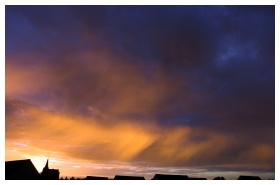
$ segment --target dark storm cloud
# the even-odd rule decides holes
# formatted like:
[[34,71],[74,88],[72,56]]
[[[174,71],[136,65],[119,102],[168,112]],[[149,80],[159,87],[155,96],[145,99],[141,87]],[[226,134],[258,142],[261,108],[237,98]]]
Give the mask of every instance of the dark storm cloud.
[[[238,166],[244,161],[251,165],[259,161],[267,168],[273,166],[274,147],[275,103],[275,78],[275,57],[274,6],[6,6],[6,95],[12,99],[23,101],[58,113],[78,115],[87,118],[94,118],[100,125],[117,124],[127,121],[145,126],[154,123],[158,124],[158,128],[176,129],[178,127],[185,127],[195,132],[186,138],[179,133],[178,138],[166,143],[163,136],[155,139],[153,134],[147,139],[151,142],[136,152],[132,151],[135,160],[147,159],[162,162],[162,158],[170,160],[173,165],[197,165],[226,164],[234,158]],[[173,162],[172,157],[177,151],[183,153],[177,157]],[[15,114],[7,104],[7,115]],[[173,148],[168,152],[160,151],[166,146]],[[182,142],[178,148],[170,146],[177,142]],[[181,146],[187,147],[190,151],[181,150]],[[183,159],[188,152],[191,154],[188,159]],[[202,156],[210,150],[214,150],[207,156]],[[83,157],[88,155],[88,150],[84,150]],[[159,153],[160,156],[152,157],[152,153]],[[195,144],[201,144],[201,148],[197,149]],[[256,151],[261,156],[253,156]],[[219,138],[219,134],[228,136]],[[185,144],[185,140],[193,144]],[[73,152],[76,157],[80,155]],[[172,137],[177,135],[173,132]]]

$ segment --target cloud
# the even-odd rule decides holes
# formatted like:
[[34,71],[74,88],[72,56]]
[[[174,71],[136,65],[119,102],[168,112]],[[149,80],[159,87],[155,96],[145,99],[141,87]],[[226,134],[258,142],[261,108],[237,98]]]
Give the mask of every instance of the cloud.
[[[87,160],[134,162],[146,161],[156,166],[209,166],[218,166],[222,168],[243,168],[247,165],[261,169],[272,169],[274,160],[275,93],[274,22],[274,6],[140,6],[31,6],[6,6],[6,142],[26,144],[38,152],[57,151],[58,155]],[[11,144],[7,152],[11,155],[18,145]],[[26,154],[32,151],[21,151]]]
[[[238,163],[249,166],[252,165],[264,168],[271,168],[274,161],[274,149],[273,145],[267,144],[255,144],[248,147],[244,142],[229,136],[217,132],[180,126],[171,128],[163,128],[157,123],[142,124],[135,122],[124,122],[120,121],[112,125],[98,122],[97,120],[76,116],[64,114],[60,114],[44,110],[38,107],[21,102],[10,100],[5,103],[11,108],[7,109],[10,114],[6,117],[6,142],[13,141],[27,140],[30,147],[35,147],[47,151],[54,151],[63,156],[74,157],[72,158],[104,162],[108,161],[139,162],[144,161],[159,166],[190,166],[219,165],[234,166]],[[234,152],[235,156],[228,154]]]

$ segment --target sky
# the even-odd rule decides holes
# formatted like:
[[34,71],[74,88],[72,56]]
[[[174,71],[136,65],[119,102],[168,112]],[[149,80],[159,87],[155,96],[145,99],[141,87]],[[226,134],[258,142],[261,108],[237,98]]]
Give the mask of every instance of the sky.
[[110,6],[5,6],[5,160],[31,159],[40,173],[49,157],[49,168],[59,168],[61,176],[84,176],[91,175],[113,177],[117,175],[134,175],[145,176],[148,180],[156,173],[181,174],[211,179],[217,176],[223,176],[227,179],[236,179],[240,175],[258,175],[264,179],[275,178],[275,6]]

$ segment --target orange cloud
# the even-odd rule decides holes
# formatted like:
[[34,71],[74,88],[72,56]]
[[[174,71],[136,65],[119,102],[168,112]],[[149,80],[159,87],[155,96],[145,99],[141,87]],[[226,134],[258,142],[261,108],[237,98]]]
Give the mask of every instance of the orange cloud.
[[[101,163],[111,161],[130,162],[143,161],[148,162],[154,165],[164,166],[199,165],[206,161],[211,163],[211,160],[215,160],[227,150],[230,149],[232,142],[236,142],[233,138],[208,130],[196,129],[184,126],[180,126],[169,128],[161,127],[156,123],[125,122],[120,121],[114,124],[103,123],[93,118],[87,118],[61,113],[57,113],[44,110],[37,107],[18,102],[8,101],[7,103],[17,110],[10,116],[6,116],[6,124],[8,129],[6,129],[6,155],[11,156],[19,146],[13,143],[16,142],[26,141],[25,145],[31,149],[20,152],[33,156],[39,154],[38,149],[45,152],[46,157],[49,155],[61,158],[65,157]],[[274,154],[271,146],[263,145],[252,149],[242,160],[237,155],[233,160],[232,164],[229,158],[225,165],[235,164],[241,162],[248,165],[252,164],[251,161],[256,155],[256,159],[264,158],[269,159],[259,163],[259,167],[270,167],[274,158]],[[195,141],[194,137],[199,136],[202,134],[208,138]],[[32,152],[32,148],[37,148]],[[258,151],[258,156],[254,153]]]
[[6,94],[9,96],[13,96],[23,94],[28,94],[32,93],[37,92],[40,90],[42,90],[50,85],[48,79],[51,77],[42,76],[42,74],[46,74],[46,70],[40,67],[41,68],[37,67],[27,69],[23,69],[22,66],[16,65],[11,62],[7,62],[6,65]]
[[[37,56],[23,56],[18,59],[8,59],[6,66],[6,108],[6,146],[6,159],[10,160],[25,157],[31,157],[40,169],[43,164],[42,159],[50,157],[63,167],[69,168],[70,164],[64,165],[68,158],[74,166],[79,166],[79,161],[83,164],[96,163],[109,165],[110,161],[115,161],[127,163],[138,162],[146,162],[155,166],[197,166],[214,165],[222,167],[253,167],[270,168],[274,166],[274,146],[268,144],[252,145],[246,149],[242,140],[208,128],[173,125],[172,127],[164,126],[153,118],[153,113],[163,109],[169,110],[166,102],[169,97],[183,96],[183,101],[187,104],[194,98],[199,98],[197,94],[184,90],[185,94],[180,93],[181,81],[177,81],[158,67],[148,78],[143,77],[144,66],[139,63],[131,63],[132,59],[125,55],[120,56],[106,50],[100,50],[97,52],[83,51],[78,56],[74,54],[57,58],[59,64],[52,66],[50,60],[45,57]],[[36,95],[50,91],[55,95],[42,104],[36,102]],[[144,121],[133,119],[119,118],[127,114],[138,114],[148,119]],[[39,60],[40,64],[34,63],[32,68],[19,64],[27,60]],[[26,96],[32,97],[36,105],[24,103]],[[188,86],[186,78],[183,85]],[[82,170],[76,167],[71,170]],[[58,105],[63,108],[57,110]],[[83,107],[82,111],[77,108]]]

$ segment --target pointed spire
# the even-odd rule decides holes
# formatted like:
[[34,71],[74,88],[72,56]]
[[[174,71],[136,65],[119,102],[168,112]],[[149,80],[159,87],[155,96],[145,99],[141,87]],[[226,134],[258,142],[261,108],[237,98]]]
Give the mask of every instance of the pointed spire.
[[49,169],[48,164],[49,159],[48,158],[45,166],[46,169]]

